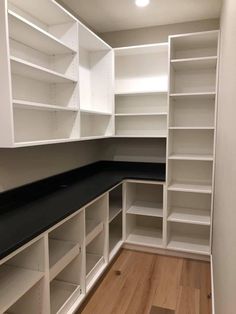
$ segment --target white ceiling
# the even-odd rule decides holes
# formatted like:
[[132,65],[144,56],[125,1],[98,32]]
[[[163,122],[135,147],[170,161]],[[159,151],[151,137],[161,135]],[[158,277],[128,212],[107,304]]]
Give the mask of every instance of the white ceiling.
[[65,5],[71,9],[96,31],[99,32],[105,32],[138,28],[159,25],[178,23],[199,20],[214,18],[218,18],[220,15],[221,0],[150,0],[150,6],[143,8],[139,8],[134,4],[135,0],[61,0]]

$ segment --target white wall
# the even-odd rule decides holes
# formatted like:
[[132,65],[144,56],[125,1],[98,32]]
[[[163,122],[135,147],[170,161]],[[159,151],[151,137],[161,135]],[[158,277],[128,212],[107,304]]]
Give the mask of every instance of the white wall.
[[13,149],[0,149],[0,192],[28,183],[53,175],[73,169],[93,162],[100,159],[99,154],[100,151],[99,146],[99,142],[92,141],[63,144],[41,146],[37,147]]
[[236,314],[236,103],[235,99],[236,81],[236,0],[224,0],[221,21],[221,57],[219,89],[219,103],[218,122],[216,171],[215,208],[214,216],[213,255],[214,281],[216,314]]
[[211,19],[209,20],[204,20],[192,22],[182,23],[160,26],[159,26],[121,31],[112,32],[108,32],[99,34],[105,41],[113,47],[119,47],[132,45],[149,44],[153,43],[164,42],[168,40],[168,36],[171,35],[182,33],[194,32],[212,30],[219,29],[219,19]]

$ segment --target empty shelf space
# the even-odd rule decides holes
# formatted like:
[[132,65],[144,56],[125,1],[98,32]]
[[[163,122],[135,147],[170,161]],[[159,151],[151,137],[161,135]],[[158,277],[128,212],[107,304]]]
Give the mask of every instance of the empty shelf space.
[[90,219],[86,219],[86,245],[87,245],[95,238],[100,234],[104,227],[104,226],[103,222],[101,222],[94,220]]
[[213,155],[207,154],[171,154],[168,158],[168,159],[173,160],[191,160],[208,161],[213,161]]
[[21,297],[39,281],[43,277],[43,273],[38,271],[34,271],[29,269],[18,267],[11,266],[7,265],[2,265],[0,268],[0,289],[1,293],[0,298],[0,312],[3,313],[17,301]]
[[169,127],[170,130],[213,130],[216,128],[211,126],[206,126],[196,127],[186,126],[188,127]]
[[206,92],[188,93],[171,93],[170,96],[173,99],[180,99],[178,100],[185,99],[194,99],[198,98],[199,99],[203,98],[206,99],[215,99],[216,93],[214,92],[208,91],[210,92]]
[[133,229],[131,233],[128,236],[126,240],[126,242],[127,242],[131,244],[145,245],[149,246],[158,247],[162,246],[162,232],[161,230],[157,230],[153,228],[138,227],[134,229]]
[[[159,132],[154,132],[156,133],[155,135],[151,134],[148,134],[144,135],[146,134],[140,135],[142,134],[138,135],[139,134],[133,135],[124,135],[116,134],[115,137],[120,138],[166,138],[167,136],[167,131],[157,131]],[[140,130],[140,133],[142,133],[142,130]],[[146,132],[145,130],[144,132]]]
[[200,69],[202,68],[207,69],[212,68],[216,68],[217,64],[217,56],[211,56],[209,57],[192,58],[178,59],[173,59],[171,60],[171,64],[175,70],[187,70]]
[[182,222],[186,223],[193,224],[205,225],[210,226],[210,211],[197,209],[185,208],[170,208],[171,212],[168,217],[168,221],[177,222]]
[[141,215],[145,216],[162,217],[163,217],[163,204],[161,203],[159,204],[154,202],[144,201],[135,201],[130,207],[127,212],[129,214]]
[[180,191],[187,192],[202,193],[211,194],[212,192],[212,186],[211,184],[186,182],[173,182],[168,186],[168,190],[171,191]]
[[32,109],[39,110],[58,111],[70,111],[77,112],[78,110],[78,108],[74,107],[68,107],[58,106],[46,104],[39,103],[28,101],[13,99],[13,104],[14,108],[23,109]]
[[25,77],[26,77],[40,81],[43,81],[49,83],[59,83],[76,82],[76,79],[66,76],[54,71],[48,69],[23,60],[23,59],[12,57],[10,58],[11,62],[11,70],[13,74],[19,75]]
[[118,245],[118,249],[119,249],[122,242],[122,229],[123,231],[122,224],[122,213],[120,213],[113,221],[109,223],[109,251],[110,255],[111,253]]
[[119,214],[122,212],[123,205],[122,204],[122,184],[120,184],[109,192],[109,222],[113,221],[117,216]]
[[105,112],[102,111],[90,109],[92,110],[89,109],[86,109],[80,108],[80,112],[83,113],[93,115],[101,115],[110,116],[113,114],[110,112],[106,112],[104,111]]
[[160,112],[156,113],[158,112],[142,113],[118,113],[114,115],[118,117],[134,116],[160,116],[165,115],[163,116],[167,115],[167,114],[166,110],[165,112]]
[[167,89],[163,90],[164,91],[158,90],[154,90],[156,89],[150,90],[140,90],[142,89],[135,91],[129,91],[117,92],[116,90],[115,95],[118,96],[143,96],[166,95],[166,97],[168,92]]
[[116,215],[119,215],[122,211],[122,206],[121,208],[120,203],[118,199],[116,204],[114,201],[110,206],[109,209],[109,222],[110,222],[118,216]]
[[96,254],[86,253],[86,273],[88,276],[90,272],[99,264],[100,264],[100,262],[104,260],[103,256]]
[[208,255],[210,254],[210,251],[209,240],[202,238],[197,238],[188,236],[174,235],[175,236],[171,236],[171,238],[167,247],[167,248],[175,250],[178,250],[186,252]]
[[76,50],[70,47],[54,36],[46,31],[40,28],[36,25],[17,14],[10,10],[8,11],[9,19],[9,28],[10,38],[11,38],[24,44],[35,49],[51,55],[57,54],[70,53],[76,53]]

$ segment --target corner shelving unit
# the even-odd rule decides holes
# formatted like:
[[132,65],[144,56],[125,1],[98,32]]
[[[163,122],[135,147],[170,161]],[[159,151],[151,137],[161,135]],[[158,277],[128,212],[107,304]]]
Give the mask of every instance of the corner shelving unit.
[[211,246],[214,174],[216,117],[217,111],[217,75],[218,53],[218,31],[205,32],[173,36],[169,37],[169,65],[169,103],[168,136],[167,155],[168,159],[167,168],[167,184],[168,188],[167,201],[167,248],[187,252],[210,255]]
[[118,137],[138,137],[165,138],[167,135],[167,84],[168,80],[167,61],[168,43],[162,43],[160,44],[119,48],[115,48],[115,95],[115,135]]

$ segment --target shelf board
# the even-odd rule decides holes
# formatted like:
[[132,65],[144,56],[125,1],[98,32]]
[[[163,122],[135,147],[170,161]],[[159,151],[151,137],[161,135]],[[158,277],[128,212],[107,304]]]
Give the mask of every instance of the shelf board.
[[117,91],[115,92],[115,96],[129,96],[146,95],[152,95],[154,94],[167,95],[168,91],[166,90],[141,90],[139,91]]
[[153,135],[154,134],[148,135],[149,134],[145,135],[145,134],[141,135],[137,135],[131,134],[133,135],[117,134],[114,136],[117,138],[166,138],[167,136],[167,131],[160,131],[159,134]]
[[114,115],[117,117],[122,117],[137,116],[165,116],[169,113],[165,112],[161,112],[157,113],[158,112],[155,112],[151,113],[118,113]]
[[167,42],[163,42],[163,43],[152,44],[144,45],[140,45],[124,47],[115,48],[114,50],[115,52],[115,56],[127,56],[141,54],[157,53],[162,52],[168,52],[168,44]]
[[207,127],[169,127],[169,130],[213,130],[216,128],[214,127],[209,127],[205,126]]
[[135,201],[128,210],[127,213],[130,214],[140,215],[147,216],[159,217],[163,217],[163,204],[157,204],[159,203],[140,201]]
[[0,268],[0,312],[3,313],[6,311],[19,299],[37,283],[43,277],[43,273],[23,268],[5,265],[1,265]]
[[210,253],[209,239],[201,238],[200,237],[196,238],[192,236],[186,235],[187,236],[179,235],[172,235],[169,242],[167,246],[168,249],[171,249],[185,252],[201,254],[205,255],[209,255]]
[[104,226],[103,222],[101,222],[91,219],[86,219],[86,245],[87,245],[97,237],[102,231],[104,227]]
[[217,56],[212,56],[208,57],[193,58],[177,59],[173,59],[171,60],[171,64],[175,70],[187,70],[206,69],[216,69],[217,63]]
[[114,135],[103,136],[105,135],[102,135],[98,136],[83,136],[78,139],[79,141],[94,140],[99,139],[103,139],[112,138],[113,136]]
[[186,160],[203,161],[213,161],[213,155],[209,154],[203,155],[205,154],[199,155],[201,154],[172,154],[167,158],[170,160]]
[[106,112],[95,110],[86,109],[80,108],[80,112],[83,114],[84,112],[84,114],[97,115],[101,115],[110,116],[113,114],[110,112]]
[[68,46],[58,39],[49,33],[40,28],[19,15],[10,10],[8,10],[9,19],[10,37],[15,40],[44,53],[51,55],[57,54],[76,53],[78,52],[72,48]]
[[114,199],[114,198],[110,200],[109,209],[109,222],[113,221],[122,211],[122,204],[120,204],[120,200],[118,199]]
[[179,208],[173,207],[175,208],[171,208],[171,212],[168,218],[168,221],[173,222],[178,222],[183,223],[194,224],[210,226],[211,222],[210,217],[210,209],[209,211],[205,210],[186,208]]
[[122,242],[122,227],[119,233],[119,230],[115,231],[117,230],[112,230],[112,232],[109,232],[109,253],[111,253],[116,246],[120,243]]
[[62,281],[57,280],[53,280],[50,285],[50,291],[51,309],[51,313],[59,313],[59,312],[70,298],[75,294],[76,294],[78,298],[80,294],[81,296],[80,290],[80,286],[70,283]]
[[132,231],[128,236],[126,242],[132,244],[144,245],[149,246],[156,247],[160,247],[163,245],[162,236],[162,231],[160,230],[150,228],[142,227],[137,227],[132,230]]
[[50,276],[50,280],[53,280],[57,275],[59,273],[80,253],[80,246],[78,243],[74,243],[69,241],[65,241],[54,239],[49,239],[49,256]]
[[211,194],[212,192],[212,186],[211,184],[199,183],[193,183],[189,182],[184,183],[180,182],[173,182],[168,186],[168,190],[171,191],[191,192],[196,193]]
[[197,93],[171,93],[170,96],[173,99],[179,100],[186,99],[197,99],[195,98],[202,99],[214,99],[216,95],[216,93],[214,92],[199,92]]
[[103,261],[103,256],[96,254],[86,253],[86,276],[90,276],[89,275],[96,266],[97,265],[99,264],[102,259]]
[[14,108],[20,109],[39,110],[58,111],[65,111],[78,112],[78,108],[58,106],[47,104],[39,103],[28,101],[23,100],[13,99],[13,104]]
[[37,80],[49,83],[62,83],[75,82],[77,81],[73,78],[63,75],[59,73],[40,66],[34,64],[26,61],[22,59],[11,56],[10,58],[11,64],[11,69],[12,73],[26,77]]
[[114,241],[112,238],[112,244],[111,248],[114,245],[115,246],[113,248],[108,251],[110,251],[109,254],[109,260],[111,261],[113,258],[117,253],[119,251],[123,244],[123,240],[121,239],[118,242],[118,240],[117,238],[116,241],[117,241],[115,245],[114,244],[113,240],[114,242],[115,240]]

